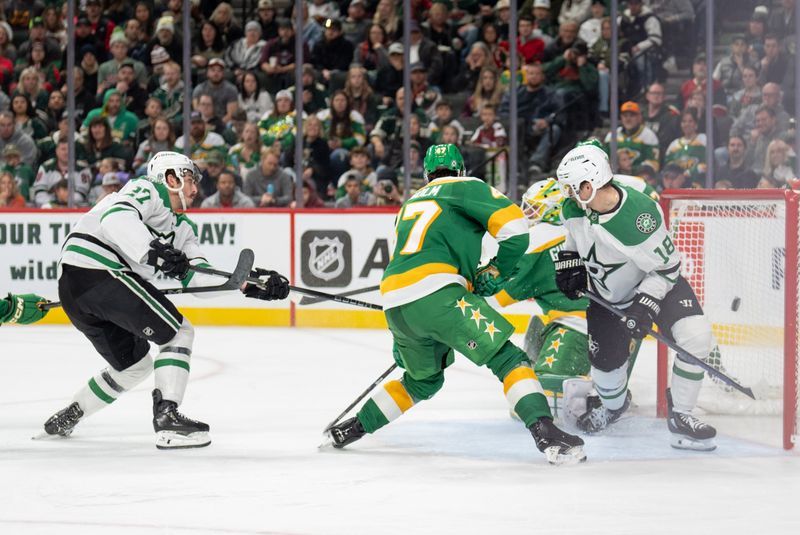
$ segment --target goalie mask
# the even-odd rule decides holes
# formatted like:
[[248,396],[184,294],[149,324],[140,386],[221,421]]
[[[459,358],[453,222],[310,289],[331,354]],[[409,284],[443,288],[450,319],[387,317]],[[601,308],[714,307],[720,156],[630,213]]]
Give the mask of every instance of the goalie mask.
[[[183,210],[187,210],[187,205],[183,190],[186,177],[192,178],[196,183],[200,183],[201,175],[198,169],[192,160],[184,155],[173,151],[161,151],[153,156],[148,164],[147,171],[148,178],[154,182],[162,184],[170,191],[178,194]],[[175,187],[170,186],[167,180],[169,174],[174,175],[179,184]]]
[[435,171],[444,170],[452,172],[448,176],[465,176],[465,167],[463,157],[455,144],[438,144],[428,148],[423,161],[424,175],[426,182],[432,179],[428,176]]
[[[605,151],[592,144],[586,144],[575,148],[569,151],[558,166],[557,173],[558,182],[564,195],[574,199],[585,209],[594,198],[598,190],[613,179],[613,175],[607,155]],[[592,189],[590,196],[587,200],[580,199],[579,193],[581,184],[587,181]]]
[[533,226],[541,222],[558,225],[560,225],[561,204],[564,198],[558,183],[554,177],[534,183],[522,196],[521,207],[530,226]]

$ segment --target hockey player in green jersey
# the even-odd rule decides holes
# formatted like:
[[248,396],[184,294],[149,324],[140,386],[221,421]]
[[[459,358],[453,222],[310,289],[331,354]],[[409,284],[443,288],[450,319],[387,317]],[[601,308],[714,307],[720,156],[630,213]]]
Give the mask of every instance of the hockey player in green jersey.
[[46,316],[48,310],[43,310],[37,305],[40,303],[47,303],[46,299],[34,294],[21,294],[15,295],[9,293],[7,297],[0,299],[0,325],[5,323],[28,324],[37,322]]
[[[60,260],[59,295],[63,309],[75,327],[85,335],[109,365],[91,378],[74,396],[70,404],[47,420],[44,425],[45,435],[68,436],[79,422],[108,405],[140,383],[154,370],[155,386],[153,393],[153,426],[156,433],[156,446],[161,449],[204,447],[211,441],[207,424],[186,417],[178,411],[188,383],[194,334],[194,328],[169,299],[149,282],[157,272],[179,280],[183,286],[215,286],[219,279],[192,271],[191,266],[208,266],[199,245],[195,225],[181,211],[191,204],[198,192],[196,167],[190,159],[179,153],[163,151],[153,156],[148,165],[148,177],[131,180],[118,192],[107,196],[81,218],[64,243]],[[270,276],[262,285],[247,284],[243,290],[247,296],[262,299],[282,299],[288,295],[288,281],[272,272],[257,270],[250,274],[255,277]],[[150,356],[150,342],[158,346],[159,351],[155,358]]]
[[[571,298],[578,298],[591,283],[591,290],[625,311],[624,321],[592,302],[587,309],[587,325],[592,379],[601,401],[578,419],[579,427],[588,432],[600,431],[619,418],[629,402],[627,374],[632,351],[655,321],[661,331],[690,353],[700,358],[708,357],[713,347],[711,327],[691,287],[680,275],[680,255],[671,240],[658,205],[645,195],[614,181],[607,155],[594,146],[581,146],[570,151],[560,163],[557,173],[558,181],[568,198],[562,206],[562,220],[569,235],[556,261],[556,281],[560,290]],[[715,429],[693,415],[704,373],[700,367],[677,358],[674,363],[670,388],[667,392],[669,412],[668,423],[673,447],[708,451],[714,449]]]
[[[402,379],[386,382],[354,417],[325,431],[332,446],[341,448],[384,426],[422,400],[430,399],[443,385],[445,368],[453,362],[455,349],[479,366],[486,365],[502,383],[508,402],[531,432],[537,447],[554,464],[586,460],[581,439],[563,432],[555,426],[545,396],[527,355],[509,341],[514,327],[481,296],[495,294],[499,284],[510,276],[528,245],[528,226],[520,208],[499,192],[478,179],[464,176],[463,158],[455,145],[433,145],[424,157],[424,171],[427,184],[402,206],[397,218],[395,251],[381,282],[385,316],[394,339],[393,356],[405,370]],[[475,271],[480,257],[482,236],[488,231],[499,243],[498,255],[488,264]]]

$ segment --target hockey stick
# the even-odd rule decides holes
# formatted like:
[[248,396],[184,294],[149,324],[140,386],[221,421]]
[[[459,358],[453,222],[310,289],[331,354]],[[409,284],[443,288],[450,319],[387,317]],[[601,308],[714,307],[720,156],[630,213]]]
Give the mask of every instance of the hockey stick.
[[[288,289],[297,293],[309,295],[325,300],[329,300],[341,303],[377,310],[383,310],[382,306],[375,304],[357,300],[351,299],[342,295],[331,294],[310,289],[290,285]],[[211,268],[193,267],[196,272],[227,277],[231,275],[229,273]],[[259,285],[263,285],[263,281],[256,277],[249,276],[245,278],[245,282]]]
[[[381,287],[377,285],[376,286],[372,286],[355,290],[352,290],[338,294],[337,295],[342,297],[355,295],[359,294],[366,293],[378,290]],[[296,304],[303,305],[311,305],[319,303],[329,299],[320,297],[316,298],[302,297]]]
[[[200,293],[222,291],[239,290],[247,278],[252,268],[254,261],[254,252],[250,249],[243,249],[240,253],[236,267],[232,273],[227,274],[228,280],[221,284],[216,286],[194,287],[183,287],[164,289],[159,290],[166,295],[170,295]],[[48,310],[61,306],[61,302],[57,301],[50,302],[36,303],[40,310]],[[190,266],[191,270],[198,272],[205,269],[198,266]]]
[[365,390],[343,411],[332,421],[325,427],[324,431],[328,430],[335,425],[339,423],[339,421],[363,399],[393,371],[397,367],[397,363],[394,363],[384,372]]
[[[704,361],[689,353],[665,336],[651,329],[648,329],[648,334],[674,351],[684,360],[702,368],[712,376],[741,392],[753,399],[756,399],[751,388],[742,386],[737,382]],[[620,318],[625,318],[626,316],[624,312],[605,299],[589,290],[584,290],[583,295],[594,302]]]

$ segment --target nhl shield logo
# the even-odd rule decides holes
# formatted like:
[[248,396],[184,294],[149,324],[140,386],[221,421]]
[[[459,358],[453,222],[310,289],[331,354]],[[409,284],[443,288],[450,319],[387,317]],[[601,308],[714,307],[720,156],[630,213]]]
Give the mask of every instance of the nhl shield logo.
[[345,287],[351,282],[351,239],[348,233],[341,231],[308,231],[301,236],[301,275],[304,283],[311,286],[336,287]]

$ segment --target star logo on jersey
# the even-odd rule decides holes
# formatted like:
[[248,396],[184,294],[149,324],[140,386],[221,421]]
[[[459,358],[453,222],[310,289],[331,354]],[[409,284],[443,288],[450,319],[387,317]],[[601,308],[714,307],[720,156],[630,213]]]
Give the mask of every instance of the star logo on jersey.
[[562,342],[559,340],[555,340],[549,345],[551,346],[547,349],[549,350],[553,350],[557,353],[559,349]]
[[563,336],[567,333],[567,329],[565,328],[560,328],[558,329],[557,330],[558,336]]
[[480,321],[487,318],[481,314],[479,309],[476,308],[476,310],[472,311],[471,315],[471,319],[475,321],[476,323],[476,327],[479,328],[480,326]]
[[486,325],[486,329],[483,331],[488,334],[493,342],[494,333],[500,333],[501,331],[494,326],[494,322],[487,322]]
[[468,307],[472,307],[471,303],[470,305],[463,297],[457,301],[455,307],[460,309],[462,311],[462,315],[465,315],[467,306]]
[[625,265],[626,262],[605,264],[599,261],[596,253],[595,244],[593,244],[588,254],[587,258],[584,259],[584,263],[592,279],[600,286],[607,291],[610,291],[605,282],[609,275],[610,275],[620,268]]
[[552,369],[553,365],[557,360],[554,356],[549,356],[545,358],[544,362],[548,367]]
[[658,225],[658,224],[655,218],[652,214],[646,212],[641,214],[637,217],[635,222],[637,229],[641,232],[645,234],[649,234],[655,231]]

